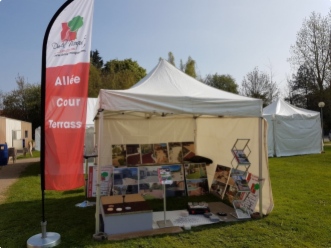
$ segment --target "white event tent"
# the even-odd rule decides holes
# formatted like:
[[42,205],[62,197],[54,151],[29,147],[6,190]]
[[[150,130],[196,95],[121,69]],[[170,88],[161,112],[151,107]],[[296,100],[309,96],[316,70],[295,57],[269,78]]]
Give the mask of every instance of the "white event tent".
[[277,156],[275,157],[309,154],[314,154],[321,153],[322,145],[322,138],[320,116],[319,112],[304,109],[296,107],[288,103],[281,99],[278,99],[263,109],[263,117],[267,120],[269,128],[268,129],[268,153],[269,157]]
[[[95,111],[95,117],[96,139],[98,143],[98,172],[101,166],[112,165],[112,145],[125,144],[147,144],[195,141],[195,155],[203,156],[212,159],[213,163],[207,167],[208,180],[210,185],[218,164],[231,167],[233,156],[231,150],[237,139],[248,139],[251,152],[249,157],[251,164],[249,172],[259,177],[263,184],[256,210],[262,214],[269,214],[273,208],[273,202],[271,186],[269,176],[266,137],[267,124],[262,115],[262,100],[250,98],[215,89],[202,83],[182,72],[165,60],[161,59],[155,68],[145,77],[129,89],[125,90],[100,90]],[[97,189],[97,197],[96,216],[99,216],[100,207],[100,185]],[[99,218],[96,218],[96,228],[98,228]],[[100,176],[96,185],[100,184]]]

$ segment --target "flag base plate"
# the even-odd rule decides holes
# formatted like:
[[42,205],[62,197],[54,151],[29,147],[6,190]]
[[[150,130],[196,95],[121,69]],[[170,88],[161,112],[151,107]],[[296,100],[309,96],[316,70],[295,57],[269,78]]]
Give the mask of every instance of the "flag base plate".
[[53,247],[59,245],[61,241],[61,237],[60,234],[52,232],[47,232],[44,238],[43,238],[41,233],[33,236],[29,238],[27,242],[27,246],[28,248],[32,248]]

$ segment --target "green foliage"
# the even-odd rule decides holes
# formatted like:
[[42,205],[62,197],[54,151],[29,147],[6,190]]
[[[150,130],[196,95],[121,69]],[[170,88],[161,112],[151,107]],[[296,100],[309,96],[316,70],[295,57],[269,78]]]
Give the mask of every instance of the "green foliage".
[[124,60],[111,60],[106,62],[102,70],[102,80],[103,82],[102,87],[105,89],[128,89],[144,77],[146,76],[146,70],[139,66],[137,62],[130,59],[126,59]]
[[[325,146],[325,153],[320,154],[277,158],[270,158],[269,165],[273,197],[275,205],[273,211],[262,219],[236,222],[224,222],[196,227],[178,234],[152,236],[118,241],[95,241],[91,238],[95,231],[95,208],[78,208],[74,205],[84,200],[84,188],[63,192],[45,191],[45,212],[47,224],[47,231],[58,232],[61,236],[61,243],[58,247],[112,247],[116,248],[125,247],[190,247],[194,248],[207,247],[292,247],[296,248],[309,247],[319,248],[331,246],[330,234],[331,230],[331,202],[329,190],[331,186],[331,146]],[[40,233],[41,209],[40,172],[39,163],[30,165],[17,182],[9,188],[6,201],[0,205],[0,234],[2,247],[26,247],[26,241],[32,236]],[[213,195],[190,198],[185,197],[177,198],[167,198],[167,210],[185,209],[188,201],[198,201],[214,202],[220,200]],[[148,200],[149,204],[153,207],[154,211],[163,211],[163,200]],[[14,233],[20,234],[13,238]]]
[[238,86],[235,81],[235,80],[232,76],[228,75],[218,75],[217,73],[213,75],[207,75],[206,79],[205,79],[204,83],[215,88],[223,90],[229,92],[233,93],[238,94]]
[[70,21],[68,22],[68,26],[70,29],[70,31],[74,32],[78,30],[79,28],[83,26],[83,18],[81,16],[77,16],[75,17]]
[[175,62],[175,58],[172,52],[169,52],[168,55],[168,62],[174,66],[176,67]]
[[[34,158],[40,157],[40,151],[33,150],[32,153]],[[21,159],[29,158],[30,156],[31,155],[27,153],[24,157],[24,155],[18,155],[17,158],[18,160]]]
[[7,117],[24,121],[31,122],[32,124],[32,130],[40,126],[41,122],[41,86],[38,84],[31,84],[27,83],[24,77],[18,76],[16,79],[17,89],[3,95],[3,110],[2,115]]
[[194,60],[190,57],[189,57],[187,62],[185,66],[185,72],[186,74],[191,76],[191,77],[195,78],[197,77],[196,70],[195,68],[196,64],[195,60]]
[[298,68],[297,74],[292,74],[292,80],[289,81],[290,92],[291,92],[289,101],[290,100],[291,104],[295,105],[295,106],[307,109],[316,109],[317,103],[315,99],[317,94],[319,96],[319,91],[315,83],[315,77],[314,73],[311,69],[304,65],[303,65]]
[[100,89],[116,89],[114,90],[128,89],[144,77],[146,76],[146,70],[140,66],[137,62],[130,59],[120,60],[111,60],[103,64],[103,61],[99,55],[99,52],[96,50],[91,52],[91,59],[89,77],[88,97],[98,97]]
[[178,68],[182,71],[185,71],[185,66],[181,58],[180,63],[180,68]]
[[90,61],[93,66],[100,70],[101,68],[102,70],[103,65],[103,61],[99,54],[99,51],[96,49],[95,51],[91,51],[90,54]]
[[102,78],[101,80],[100,70],[99,70],[92,64],[90,64],[89,78],[88,93],[88,97],[98,97],[99,91],[101,88],[102,83],[101,82]]

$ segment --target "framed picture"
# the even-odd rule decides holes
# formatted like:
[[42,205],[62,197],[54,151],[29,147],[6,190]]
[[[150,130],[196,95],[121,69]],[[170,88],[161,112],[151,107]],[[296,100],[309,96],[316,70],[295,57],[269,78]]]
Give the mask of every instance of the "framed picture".
[[112,165],[115,166],[123,166],[127,165],[126,158],[126,145],[112,145]]
[[141,160],[140,145],[138,144],[127,144],[126,147],[126,157],[127,165],[136,165],[141,164]]
[[213,179],[210,190],[210,192],[216,195],[222,199],[223,199],[228,185],[229,183],[231,172],[231,168],[226,166],[221,165],[217,165]]
[[160,164],[168,163],[169,162],[168,157],[168,152],[167,143],[158,143],[153,145],[154,150],[154,154],[153,155],[155,159],[155,163]]

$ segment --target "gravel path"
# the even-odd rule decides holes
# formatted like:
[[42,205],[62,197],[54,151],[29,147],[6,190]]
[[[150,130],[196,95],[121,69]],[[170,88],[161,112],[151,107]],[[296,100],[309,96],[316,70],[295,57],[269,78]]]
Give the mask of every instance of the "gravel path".
[[10,186],[17,181],[22,171],[24,171],[27,166],[31,163],[37,162],[41,161],[40,160],[39,156],[38,158],[27,158],[16,160],[16,163],[13,163],[11,159],[10,160],[8,164],[4,166],[0,166],[0,204],[5,200],[7,191]]

